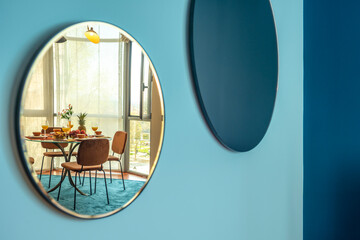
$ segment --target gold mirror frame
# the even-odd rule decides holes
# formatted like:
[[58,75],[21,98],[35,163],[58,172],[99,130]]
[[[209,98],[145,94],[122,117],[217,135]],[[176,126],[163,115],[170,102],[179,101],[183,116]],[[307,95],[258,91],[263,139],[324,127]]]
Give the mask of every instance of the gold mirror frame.
[[[53,36],[45,45],[41,46],[39,51],[35,54],[30,62],[22,80],[18,88],[18,92],[16,96],[15,104],[14,121],[15,139],[20,159],[28,178],[38,193],[48,202],[57,209],[66,214],[77,218],[86,219],[98,219],[110,216],[128,207],[142,192],[149,182],[153,174],[158,163],[163,143],[165,123],[164,102],[162,90],[157,73],[149,56],[139,42],[128,33],[119,27],[112,24],[100,21],[85,21],[87,22],[82,22],[71,25],[65,28]],[[154,162],[149,172],[147,179],[141,188],[126,204],[115,210],[103,214],[95,215],[83,215],[66,208],[59,203],[49,195],[39,180],[35,171],[26,159],[28,159],[24,150],[26,149],[20,126],[21,108],[24,91],[27,89],[29,82],[29,78],[32,74],[36,66],[41,59],[51,47],[54,42],[59,39],[68,31],[81,26],[93,25],[94,24],[100,24],[109,26],[114,28],[131,41],[137,43],[140,47],[144,55],[148,59],[150,67],[154,77],[155,81],[153,81],[158,89],[160,100],[160,107],[162,118],[159,143]]]

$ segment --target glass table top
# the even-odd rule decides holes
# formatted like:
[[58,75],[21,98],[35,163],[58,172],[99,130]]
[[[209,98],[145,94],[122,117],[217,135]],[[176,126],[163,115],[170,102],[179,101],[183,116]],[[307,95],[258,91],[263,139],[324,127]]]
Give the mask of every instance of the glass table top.
[[79,143],[86,140],[97,139],[106,139],[110,140],[113,138],[105,136],[97,137],[91,136],[84,138],[79,139],[81,138],[70,139],[72,138],[66,139],[55,139],[51,137],[41,136],[37,137],[33,136],[26,136],[25,135],[24,140],[34,142],[40,142],[59,143]]

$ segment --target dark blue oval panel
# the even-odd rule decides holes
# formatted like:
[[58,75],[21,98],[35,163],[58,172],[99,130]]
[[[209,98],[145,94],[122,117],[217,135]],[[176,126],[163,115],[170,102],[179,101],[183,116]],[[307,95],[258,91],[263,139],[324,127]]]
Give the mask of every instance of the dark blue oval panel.
[[268,0],[194,0],[191,5],[189,33],[190,57],[195,88],[200,105],[207,123],[219,141],[228,148],[237,151],[247,151],[252,149],[262,140],[270,123],[275,102],[278,78],[278,57],[276,32],[271,5]]

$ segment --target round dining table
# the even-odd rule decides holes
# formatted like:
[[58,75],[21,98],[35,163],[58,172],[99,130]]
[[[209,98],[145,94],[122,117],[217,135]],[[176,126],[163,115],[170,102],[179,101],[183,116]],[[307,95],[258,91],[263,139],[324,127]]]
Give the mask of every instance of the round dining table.
[[[66,162],[70,162],[71,157],[73,152],[77,146],[79,146],[82,141],[104,138],[109,140],[109,141],[113,138],[104,136],[100,137],[96,137],[92,136],[86,138],[64,139],[53,139],[52,136],[46,135],[48,136],[41,136],[37,137],[33,136],[29,136],[25,137],[25,140],[30,142],[45,143],[52,143],[58,147],[61,151],[63,154],[64,158]],[[71,176],[70,170],[65,169],[65,172],[60,180],[60,182],[54,187],[47,191],[48,193],[52,192],[58,188],[59,188],[62,183],[65,179],[67,174],[70,183],[79,193],[83,195],[87,195],[77,188]],[[67,144],[65,143],[70,144],[68,154],[66,154],[66,152],[64,148],[63,148],[61,144]]]

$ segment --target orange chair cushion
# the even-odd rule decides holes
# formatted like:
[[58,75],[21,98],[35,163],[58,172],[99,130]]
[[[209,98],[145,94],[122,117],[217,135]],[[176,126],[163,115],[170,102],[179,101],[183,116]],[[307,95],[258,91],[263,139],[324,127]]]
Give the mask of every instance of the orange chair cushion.
[[66,162],[61,164],[62,167],[67,169],[69,170],[76,171],[80,172],[82,168],[83,171],[96,170],[101,170],[102,168],[102,166],[101,165],[85,166],[80,165],[76,162]]
[[[44,152],[43,155],[49,157],[62,157],[63,155],[63,153],[59,151],[55,152]],[[77,154],[77,152],[73,152],[72,155],[72,156],[76,156]],[[70,153],[67,151],[65,151],[66,155],[67,155]]]
[[119,161],[120,159],[119,158],[115,156],[109,155],[108,157],[108,161]]

